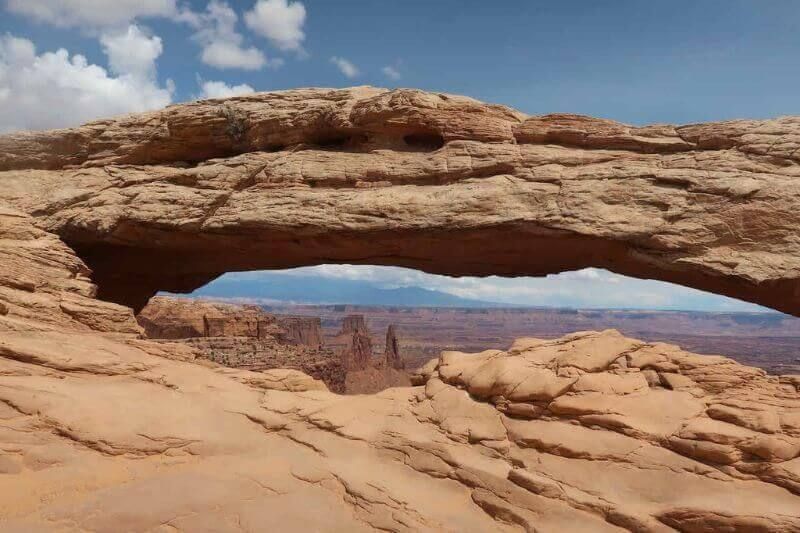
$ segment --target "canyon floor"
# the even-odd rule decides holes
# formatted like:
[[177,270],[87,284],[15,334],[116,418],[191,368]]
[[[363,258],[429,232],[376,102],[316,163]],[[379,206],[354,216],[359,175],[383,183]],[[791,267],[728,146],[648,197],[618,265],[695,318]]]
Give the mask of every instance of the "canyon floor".
[[263,306],[267,311],[281,314],[320,317],[323,331],[328,335],[334,335],[343,317],[354,314],[364,315],[369,332],[376,341],[376,353],[382,353],[383,335],[389,324],[396,325],[403,356],[411,368],[421,365],[444,350],[453,350],[473,352],[510,346],[516,338],[526,336],[556,338],[575,331],[615,329],[629,336],[653,342],[669,342],[696,353],[731,357],[740,363],[761,368],[772,374],[800,373],[800,319],[777,313],[740,313],[642,310],[494,308],[412,307],[334,305],[287,305],[271,303]]

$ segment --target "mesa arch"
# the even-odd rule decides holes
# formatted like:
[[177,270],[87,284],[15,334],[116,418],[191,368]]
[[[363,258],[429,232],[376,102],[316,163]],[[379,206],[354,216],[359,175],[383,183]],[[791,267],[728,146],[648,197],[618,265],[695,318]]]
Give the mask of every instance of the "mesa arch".
[[0,136],[0,200],[33,217],[40,228],[58,234],[90,267],[101,298],[139,309],[156,290],[191,291],[227,271],[292,267],[323,263],[386,264],[451,275],[542,275],[594,265],[635,277],[663,280],[759,303],[800,317],[800,118],[637,127],[576,115],[528,116],[508,108],[451,95],[362,87],[347,89],[305,89],[175,105],[159,111],[94,122],[76,129]]

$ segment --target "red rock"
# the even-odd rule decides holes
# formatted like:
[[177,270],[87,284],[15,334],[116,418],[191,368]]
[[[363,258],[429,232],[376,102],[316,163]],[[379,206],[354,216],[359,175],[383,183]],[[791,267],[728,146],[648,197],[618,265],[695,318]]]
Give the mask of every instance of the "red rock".
[[349,315],[343,319],[342,328],[337,336],[325,343],[339,355],[348,371],[362,370],[372,366],[373,358],[372,342],[363,315]]
[[384,362],[385,366],[396,369],[403,369],[405,365],[400,354],[400,346],[396,334],[396,327],[392,324],[388,326],[386,336],[384,356]]
[[295,317],[279,316],[277,319],[280,326],[285,332],[281,338],[287,343],[311,347],[312,348],[320,348],[324,345],[320,318],[316,317]]
[[231,304],[182,298],[154,297],[136,317],[150,339],[178,339],[197,350],[200,356],[227,366],[257,371],[280,368],[297,369],[325,383],[331,391],[343,394],[346,390],[346,367],[341,358],[322,346],[319,319],[300,317],[278,317],[267,313],[257,306]]
[[[675,346],[626,338],[615,331],[581,332],[558,339],[520,339],[509,349],[470,354],[447,352],[414,376],[420,387],[396,387],[374,395],[336,396],[300,371],[281,369],[254,372],[201,360],[189,343],[144,338],[130,308],[96,299],[94,291],[140,307],[158,289],[189,290],[228,270],[371,258],[453,274],[540,274],[590,264],[723,292],[800,314],[797,167],[800,120],[742,121],[682,127],[631,127],[569,116],[541,118],[451,95],[361,88],[283,92],[173,106],[160,112],[96,122],[79,129],[0,137],[0,188],[0,297],[7,310],[0,318],[0,511],[4,531],[223,531],[258,530],[417,531],[759,531],[800,532],[800,395],[796,376],[772,377],[723,357],[693,355]],[[171,335],[200,332],[191,342],[246,343],[272,342],[258,320],[220,318],[220,323],[167,328]],[[345,328],[359,365],[370,350],[356,321]],[[393,183],[387,187],[360,187],[354,182]]]

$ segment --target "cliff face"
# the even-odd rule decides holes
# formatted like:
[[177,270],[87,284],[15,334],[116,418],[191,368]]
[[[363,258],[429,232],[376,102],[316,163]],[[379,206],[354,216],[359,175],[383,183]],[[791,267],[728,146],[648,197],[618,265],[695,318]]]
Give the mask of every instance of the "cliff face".
[[325,383],[332,392],[345,393],[347,367],[339,356],[323,348],[319,319],[300,317],[278,317],[265,312],[257,306],[227,304],[178,298],[154,297],[136,318],[149,338],[177,340],[194,348],[203,357],[226,366],[257,371],[280,368],[297,369]]
[[363,370],[373,365],[373,354],[372,341],[363,315],[349,315],[343,319],[342,328],[336,336],[328,341],[328,345],[340,356],[346,368],[350,371]]
[[387,327],[383,364],[388,367],[396,369],[404,369],[405,365],[400,353],[400,349],[399,342],[396,335],[396,327],[392,324]]
[[257,371],[276,368],[289,368],[301,370],[309,375],[326,383],[331,391],[339,393],[374,393],[390,387],[409,385],[409,380],[398,352],[398,343],[393,325],[387,332],[387,351],[381,360],[374,357],[372,342],[364,315],[350,315],[344,318],[338,335],[326,341],[323,336],[320,317],[282,316],[269,314],[257,306],[229,304],[184,298],[154,297],[136,317],[150,339],[179,340],[195,349],[206,358],[226,366]]
[[92,123],[78,129],[0,136],[0,200],[33,217],[36,226],[61,236],[91,269],[102,298],[140,309],[157,290],[191,291],[225,272],[329,263],[391,264],[451,275],[539,275],[594,266],[637,277],[664,280],[739,298],[800,316],[800,244],[796,238],[800,217],[800,119],[794,117],[677,126],[663,125],[638,127],[577,115],[528,116],[508,108],[454,95],[361,87],[341,90],[307,89],[180,104],[155,112]]
[[278,323],[275,316],[264,313],[258,306],[244,305],[235,305],[178,298],[154,297],[137,316],[137,320],[144,329],[148,337],[156,339],[177,339],[199,337],[234,337],[265,338],[288,334]]
[[320,318],[316,317],[286,317],[282,316],[277,318],[278,322],[284,333],[281,339],[291,344],[306,346],[317,349],[322,347],[324,344]]
[[183,339],[182,342],[196,349],[200,356],[228,367],[260,372],[273,369],[291,369],[298,370],[325,384],[330,391],[341,394],[347,392],[346,380],[347,370],[341,359],[329,350],[298,345],[288,345],[273,338],[255,338],[235,336],[215,336]]

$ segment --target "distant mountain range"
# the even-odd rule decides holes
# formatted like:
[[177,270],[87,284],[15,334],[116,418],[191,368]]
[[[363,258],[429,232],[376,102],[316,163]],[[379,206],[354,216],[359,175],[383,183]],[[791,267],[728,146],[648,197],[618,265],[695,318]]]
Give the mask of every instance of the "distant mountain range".
[[443,292],[416,287],[382,288],[361,280],[275,274],[259,273],[258,279],[235,278],[221,278],[208,285],[197,290],[191,295],[220,298],[236,298],[304,304],[336,304],[423,307],[515,307],[515,305],[463,298]]

